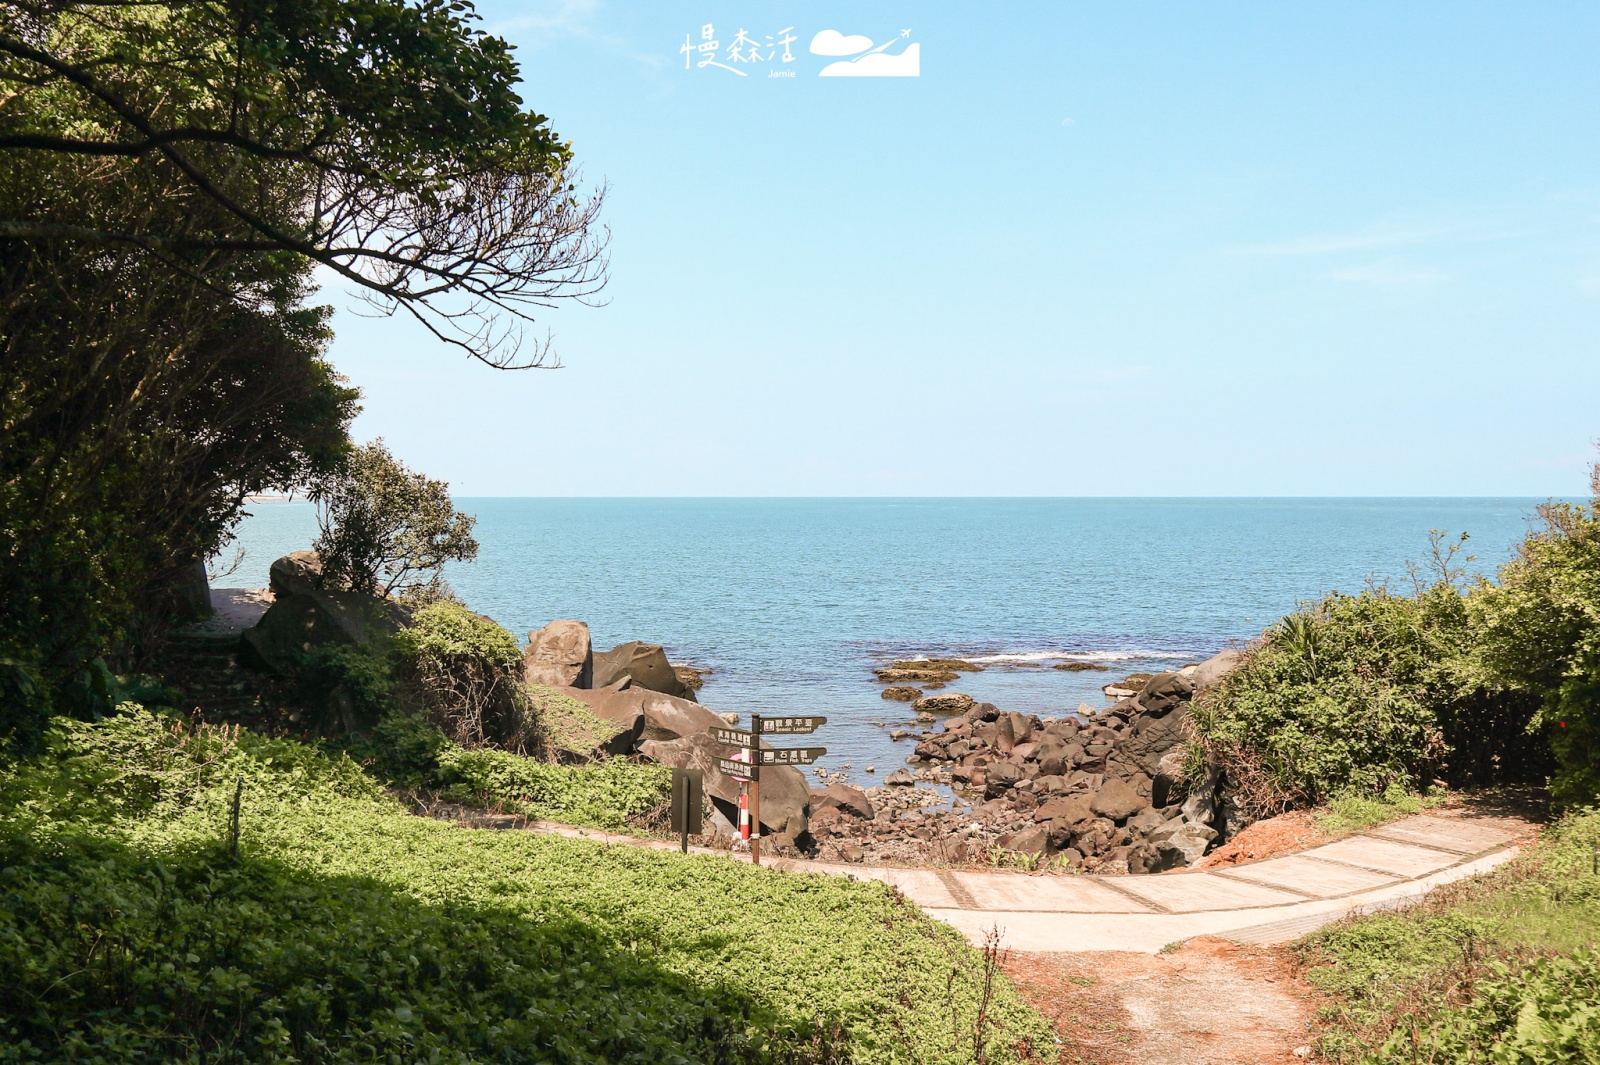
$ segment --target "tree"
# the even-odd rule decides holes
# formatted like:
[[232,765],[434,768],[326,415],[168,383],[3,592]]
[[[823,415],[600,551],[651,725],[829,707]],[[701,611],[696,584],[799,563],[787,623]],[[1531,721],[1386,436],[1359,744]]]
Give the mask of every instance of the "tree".
[[0,736],[36,734],[40,710],[97,654],[135,663],[153,643],[133,636],[149,627],[163,580],[226,542],[248,493],[307,485],[339,464],[358,397],[325,360],[328,308],[311,305],[313,270],[333,271],[388,312],[407,311],[444,340],[497,367],[554,365],[548,342],[520,345],[536,308],[593,296],[604,282],[604,233],[597,223],[600,196],[579,193],[570,148],[514,94],[519,71],[505,42],[476,30],[471,6],[455,0],[14,0],[0,6],[0,597],[0,657],[33,704],[25,714],[0,705]]
[[311,495],[318,505],[319,536],[315,545],[323,566],[323,580],[354,591],[381,596],[412,594],[439,586],[441,569],[447,561],[468,561],[476,557],[478,546],[471,534],[476,519],[454,509],[446,484],[411,471],[395,458],[380,439],[354,449],[335,471],[318,482]]
[[0,10],[0,123],[0,147],[20,166],[45,155],[89,159],[103,172],[135,183],[150,174],[193,210],[150,219],[115,213],[65,218],[48,209],[23,210],[0,219],[0,237],[111,248],[132,246],[188,272],[216,252],[292,253],[321,265],[362,290],[385,312],[406,311],[441,339],[499,367],[552,365],[548,339],[522,354],[523,328],[537,308],[596,296],[605,283],[604,232],[596,223],[602,195],[579,194],[570,149],[513,91],[520,74],[508,44],[473,27],[475,12],[461,0],[15,0]]

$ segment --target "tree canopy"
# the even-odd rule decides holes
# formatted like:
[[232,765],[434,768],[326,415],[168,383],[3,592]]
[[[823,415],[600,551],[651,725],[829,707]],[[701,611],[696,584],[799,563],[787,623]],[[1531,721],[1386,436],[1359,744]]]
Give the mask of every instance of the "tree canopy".
[[480,30],[471,5],[450,0],[15,0],[0,7],[0,596],[0,686],[38,704],[11,722],[0,707],[0,738],[32,721],[97,654],[136,666],[160,632],[159,588],[227,541],[250,493],[306,487],[342,464],[358,396],[325,359],[330,308],[313,303],[317,281],[338,278],[384,312],[409,314],[444,342],[498,368],[554,365],[548,339],[523,343],[537,309],[594,296],[606,280],[599,194],[580,191],[570,146],[516,96],[520,72],[507,43]]

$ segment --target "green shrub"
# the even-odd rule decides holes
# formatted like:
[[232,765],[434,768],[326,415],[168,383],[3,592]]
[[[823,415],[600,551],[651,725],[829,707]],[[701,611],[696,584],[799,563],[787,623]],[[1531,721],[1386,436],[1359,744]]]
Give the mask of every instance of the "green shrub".
[[398,697],[393,647],[387,641],[371,646],[323,645],[295,656],[294,675],[295,694],[298,700],[321,716],[323,727],[335,732],[357,731],[379,719],[394,707]]
[[491,620],[477,615],[456,602],[438,601],[415,612],[411,624],[397,635],[396,644],[405,669],[419,687],[428,713],[453,740],[473,746],[494,738],[519,722],[521,652],[514,636]]
[[[476,831],[404,813],[346,759],[328,759],[309,747],[232,730],[191,730],[151,714],[57,730],[46,755],[0,774],[0,1061],[412,1062],[740,1062],[975,1063],[973,1030],[979,1028],[982,1059],[998,1065],[1034,1059],[1054,1044],[1048,1024],[1025,1006],[1002,973],[986,997],[984,957],[881,883],[781,873],[727,860],[515,832]],[[239,859],[225,857],[229,807],[238,775],[244,776]],[[127,778],[121,798],[101,792],[107,778]]]
[[1223,766],[1239,801],[1253,814],[1273,813],[1290,806],[1315,804],[1340,791],[1379,795],[1394,783],[1409,787],[1429,778],[1447,755],[1437,707],[1455,694],[1447,664],[1455,657],[1462,636],[1451,600],[1460,598],[1453,589],[1438,587],[1419,600],[1371,590],[1355,597],[1335,593],[1283,619],[1235,672],[1194,703],[1193,724],[1205,759]]
[[616,831],[627,829],[629,820],[659,807],[667,801],[671,777],[670,767],[652,763],[635,763],[621,757],[579,765],[550,764],[492,748],[468,749],[452,744],[437,751],[438,779],[446,797],[479,805],[496,806],[531,817]]
[[1499,584],[1482,588],[1472,596],[1471,617],[1482,635],[1478,662],[1487,677],[1530,695],[1538,704],[1531,725],[1548,738],[1558,764],[1550,789],[1558,802],[1579,805],[1600,796],[1600,516],[1594,509],[1556,504],[1541,508],[1546,527],[1526,538],[1516,558],[1501,569]]

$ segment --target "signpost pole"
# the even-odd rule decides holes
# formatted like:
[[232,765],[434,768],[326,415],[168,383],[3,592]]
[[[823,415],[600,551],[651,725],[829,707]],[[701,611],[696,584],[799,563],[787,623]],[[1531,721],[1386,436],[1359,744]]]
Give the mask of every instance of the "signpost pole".
[[751,718],[751,744],[752,778],[749,784],[751,828],[751,851],[753,864],[760,865],[760,843],[761,823],[759,817],[759,778],[761,715],[752,713]]
[[681,837],[680,844],[682,853],[686,855],[688,850],[689,822],[689,802],[691,789],[687,773],[681,776],[680,786],[682,793],[680,799],[681,808],[683,812],[681,824]]

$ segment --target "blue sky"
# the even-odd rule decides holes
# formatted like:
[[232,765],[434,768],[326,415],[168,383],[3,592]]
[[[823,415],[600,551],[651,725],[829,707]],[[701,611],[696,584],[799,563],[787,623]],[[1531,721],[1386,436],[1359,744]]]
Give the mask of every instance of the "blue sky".
[[[337,316],[333,360],[367,394],[357,436],[383,436],[408,464],[449,481],[457,495],[1581,495],[1600,426],[1600,5],[1435,3],[843,4],[498,1],[479,5],[487,26],[519,46],[527,101],[572,142],[588,182],[607,182],[612,278],[605,307],[561,309],[546,318],[565,368],[508,375],[467,362],[404,320]],[[920,77],[825,78],[806,45],[823,29],[920,47]],[[725,52],[739,28],[758,40],[793,26],[795,62],[751,64],[749,76],[685,65],[679,49],[708,22]]]

